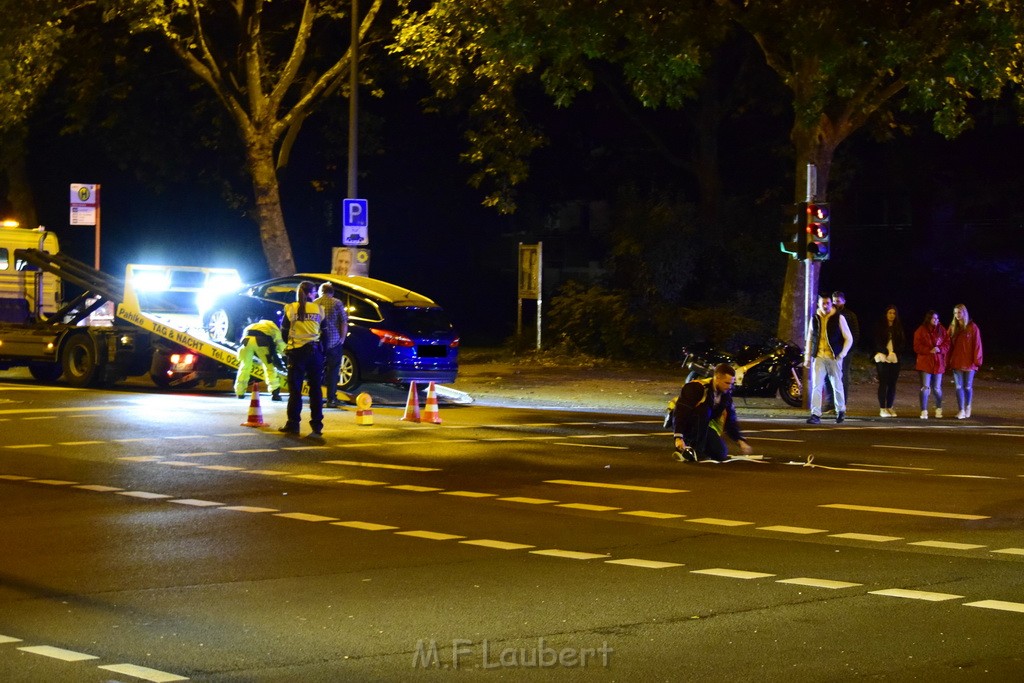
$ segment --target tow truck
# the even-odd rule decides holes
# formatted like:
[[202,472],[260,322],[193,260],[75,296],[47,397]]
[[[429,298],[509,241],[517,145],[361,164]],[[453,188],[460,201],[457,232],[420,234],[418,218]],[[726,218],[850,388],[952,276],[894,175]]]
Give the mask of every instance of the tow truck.
[[[242,282],[235,269],[135,264],[127,264],[123,281],[60,253],[57,236],[50,231],[0,227],[0,370],[26,366],[35,380],[48,383],[62,379],[73,387],[102,386],[147,373],[159,388],[189,388],[202,383],[212,386],[219,379],[233,378],[239,364],[234,347],[211,341],[199,323],[197,298],[236,287]],[[72,285],[81,292],[64,302],[65,285]],[[262,366],[255,366],[252,373],[255,378],[266,381]]]

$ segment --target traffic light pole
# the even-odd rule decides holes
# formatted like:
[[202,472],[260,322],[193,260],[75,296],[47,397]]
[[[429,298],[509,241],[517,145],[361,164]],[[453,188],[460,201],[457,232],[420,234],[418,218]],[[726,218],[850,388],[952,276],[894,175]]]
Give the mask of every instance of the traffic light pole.
[[[811,307],[812,301],[811,289],[812,279],[812,259],[810,254],[805,251],[804,266],[804,317],[805,349],[808,343],[810,330],[810,325],[814,312]],[[806,358],[807,363],[804,381],[805,390],[803,394],[804,398],[804,408],[810,409],[810,397],[813,386],[813,365],[809,352],[805,350]],[[809,203],[815,200],[817,180],[816,168],[815,164],[807,164],[805,202]]]

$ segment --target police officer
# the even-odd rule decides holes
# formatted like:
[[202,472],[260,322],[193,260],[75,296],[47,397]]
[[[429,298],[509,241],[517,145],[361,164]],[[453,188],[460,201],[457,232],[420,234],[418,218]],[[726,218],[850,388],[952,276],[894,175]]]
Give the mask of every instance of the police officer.
[[287,423],[278,430],[286,434],[298,434],[301,418],[303,382],[308,380],[309,390],[312,436],[321,438],[323,426],[323,401],[321,380],[323,375],[324,360],[320,339],[323,310],[312,300],[316,290],[313,282],[303,281],[297,286],[295,302],[288,303],[284,308],[283,331],[287,344],[289,398],[287,404]]

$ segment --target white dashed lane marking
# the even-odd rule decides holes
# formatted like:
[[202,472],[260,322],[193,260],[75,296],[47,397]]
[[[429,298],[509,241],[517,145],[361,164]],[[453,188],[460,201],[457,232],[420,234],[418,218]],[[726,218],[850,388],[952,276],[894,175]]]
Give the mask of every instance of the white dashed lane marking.
[[843,539],[864,541],[869,542],[888,542],[902,540],[902,537],[888,536],[871,534],[857,533],[841,533],[837,534],[830,534],[830,537]]
[[543,483],[585,487],[603,488],[653,493],[664,493],[668,494],[681,493],[687,493],[688,490],[630,485],[608,483],[587,481],[555,479],[556,480],[545,480]]
[[731,527],[753,525],[753,522],[713,518],[693,518],[686,520],[687,522],[717,526]]
[[17,647],[18,650],[67,662],[73,662],[98,659],[97,656],[56,647],[44,645],[36,646]]
[[835,590],[860,586],[863,584],[849,582],[821,579],[799,577],[801,578],[783,579],[775,581],[778,583],[800,585],[804,586]]
[[1020,603],[995,600],[984,600],[970,603],[964,603],[964,606],[978,607],[983,608],[1024,613],[1024,604]]
[[[394,526],[355,520],[343,521],[328,516],[299,512],[282,512],[269,508],[245,506],[224,506],[217,502],[188,498],[175,498],[169,495],[138,491],[122,491],[112,487],[85,484],[77,488],[99,492],[110,488],[112,493],[149,500],[169,502],[196,507],[260,513],[271,513],[276,517],[316,523],[327,522],[332,525],[367,531],[392,531],[397,535],[441,542],[454,540],[467,545],[507,551],[525,550],[534,555],[576,560],[601,560],[605,563],[647,569],[668,569],[685,566],[681,563],[643,558],[613,558],[609,554],[561,549],[535,549],[534,545],[491,539],[468,539],[463,535],[427,530],[403,530]],[[896,588],[868,592],[874,595],[935,602],[963,599],[961,595]],[[691,574],[705,575],[749,581],[776,577],[773,573],[732,568],[714,567],[690,570]],[[833,590],[853,588],[864,584],[833,579],[810,577],[777,578],[775,582]],[[46,646],[31,646],[21,649],[56,658],[78,658],[95,659],[92,655]],[[1024,604],[997,600],[983,600],[967,603],[963,605],[999,610],[1024,613]],[[138,667],[139,672],[152,671],[154,678],[140,677],[146,680],[163,681],[184,680],[174,674]],[[0,479],[36,483],[45,481],[19,475],[0,475]],[[715,524],[751,524],[712,518],[703,518],[691,521]],[[1011,548],[997,551],[1024,555],[1024,549]],[[802,527],[775,527],[779,529],[803,531]],[[6,640],[0,635],[0,643],[17,641]],[[136,667],[127,664],[114,666]]]
[[762,578],[769,578],[776,575],[769,573],[741,570],[722,568],[709,568],[705,569],[691,570],[690,573],[746,580],[750,580]]
[[822,529],[778,525],[773,526],[757,527],[759,530],[802,535],[807,535],[824,533],[828,530]]
[[876,591],[870,591],[870,594],[883,596],[935,602],[958,599],[962,599],[964,596],[952,594],[903,589],[894,588]]
[[185,677],[141,666],[130,664],[101,665],[98,668],[129,676],[154,683],[170,683],[178,681],[185,681],[190,679]]
[[918,510],[894,508],[870,506],[835,503],[821,505],[818,507],[856,511],[873,512],[903,515],[931,517],[964,520],[980,520],[989,519],[990,516]]
[[962,543],[939,541],[919,541],[907,543],[908,545],[915,546],[930,547],[955,550],[972,550],[987,547],[983,545]]

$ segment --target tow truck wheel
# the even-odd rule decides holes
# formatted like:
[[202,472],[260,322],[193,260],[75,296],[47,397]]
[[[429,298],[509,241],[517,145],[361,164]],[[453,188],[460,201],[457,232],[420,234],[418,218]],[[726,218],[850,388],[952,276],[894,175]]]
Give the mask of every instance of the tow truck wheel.
[[218,309],[210,313],[207,323],[207,330],[211,339],[216,342],[223,342],[228,340],[237,341],[234,337],[230,317],[225,309]]
[[63,374],[66,381],[73,386],[84,387],[96,384],[101,376],[100,368],[92,339],[85,335],[79,334],[68,340],[63,350],[62,357]]
[[33,378],[38,381],[47,383],[56,381],[61,375],[63,371],[61,365],[55,362],[35,362],[29,364],[28,369]]
[[353,353],[349,349],[344,349],[342,355],[339,372],[339,382],[338,386],[339,390],[350,393],[356,389],[361,382],[359,375],[358,363]]

